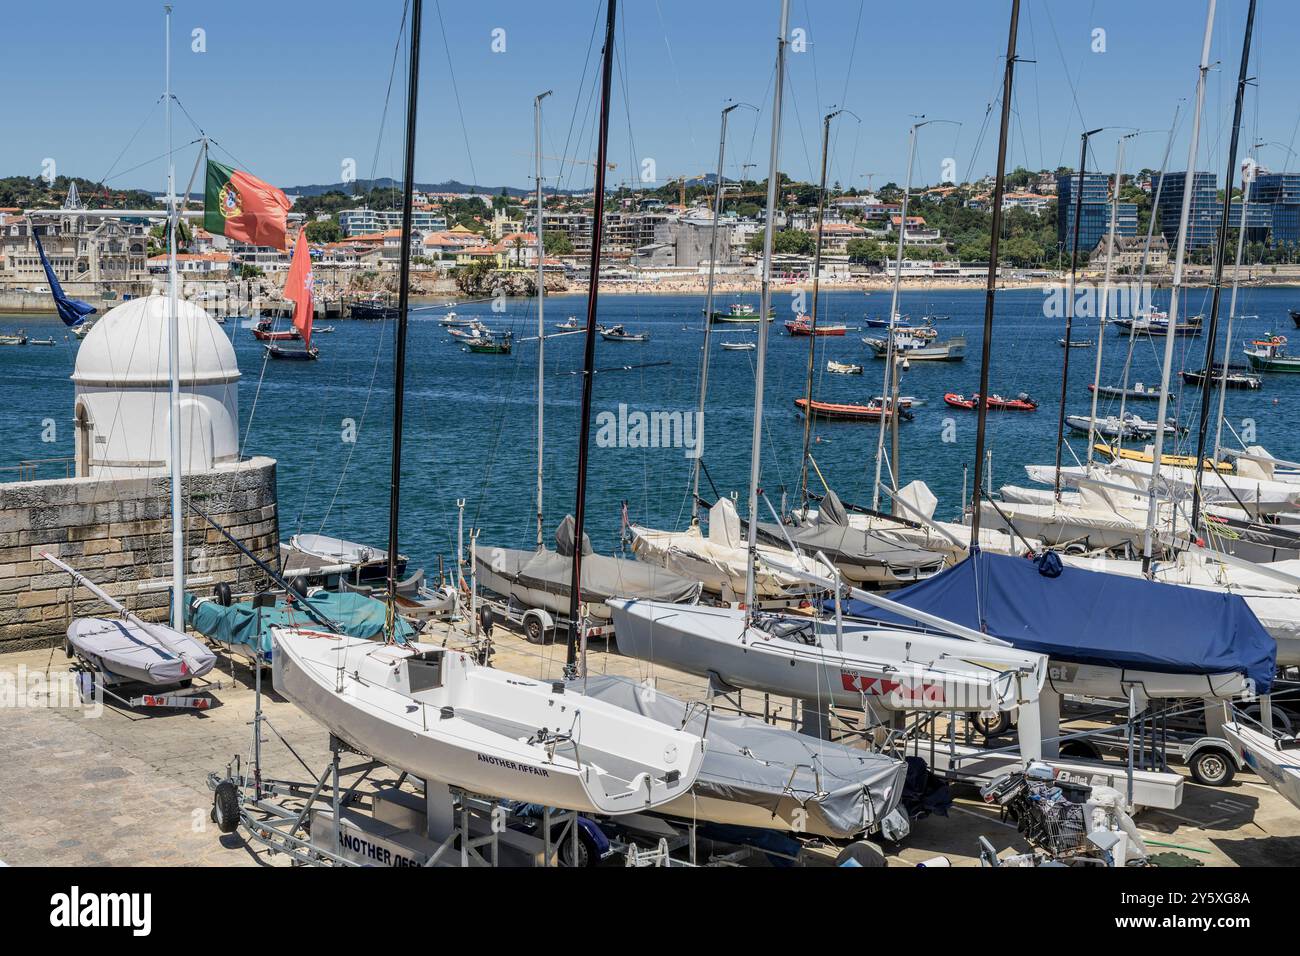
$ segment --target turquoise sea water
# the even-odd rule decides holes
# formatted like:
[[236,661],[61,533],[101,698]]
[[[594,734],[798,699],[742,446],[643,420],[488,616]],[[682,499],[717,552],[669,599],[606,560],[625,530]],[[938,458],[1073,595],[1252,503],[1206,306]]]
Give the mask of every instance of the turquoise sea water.
[[[512,356],[466,354],[436,321],[447,310],[435,307],[412,318],[409,335],[400,546],[418,564],[431,568],[454,553],[458,499],[465,499],[466,526],[480,526],[482,543],[528,547],[535,539],[536,342],[517,341]],[[249,330],[229,324],[242,372],[240,406],[246,453],[277,458],[282,535],[321,531],[381,546],[386,543],[391,434],[393,324],[343,321],[317,340],[322,358],[316,363],[267,362]],[[901,391],[925,401],[901,435],[902,479],[924,478],[940,499],[939,516],[955,517],[975,441],[975,415],[944,406],[944,391],[972,393],[978,386],[984,292],[904,292],[901,312],[952,316],[937,323],[941,339],[964,333],[969,345],[964,363],[911,363]],[[691,412],[695,408],[702,339],[702,296],[605,295],[600,301],[599,321],[651,333],[648,344],[597,342],[594,412]],[[1063,319],[1044,317],[1044,295],[1036,289],[999,293],[989,390],[1009,397],[1024,391],[1040,402],[1038,411],[992,413],[988,422],[994,484],[1025,481],[1021,466],[1053,459],[1062,362]],[[0,316],[0,334],[23,328],[36,338],[57,337],[56,347],[0,347],[1,465],[72,454],[72,372],[77,346],[54,316]],[[682,448],[599,447],[592,441],[587,526],[598,551],[618,549],[621,503],[634,521],[665,528],[683,527],[689,516],[690,460]],[[704,463],[718,493],[746,495],[751,438],[755,352],[721,350],[721,341],[757,341],[755,329],[715,327],[705,431]],[[774,503],[797,494],[802,423],[792,401],[803,393],[809,340],[785,334],[791,293],[779,292],[768,350],[762,484]],[[864,319],[888,315],[888,292],[823,294],[822,319],[850,325],[848,336],[817,340],[815,397],[829,401],[862,402],[881,392],[883,365],[862,342]],[[546,341],[546,522],[549,533],[573,504],[580,388],[581,334]],[[1300,376],[1271,375],[1259,392],[1228,392],[1227,416],[1237,429],[1252,421],[1256,440],[1281,457],[1300,457]],[[813,453],[826,479],[846,501],[870,504],[877,432],[876,425],[818,422]],[[1300,290],[1244,291],[1238,311],[1249,315],[1234,334],[1235,362],[1243,340],[1274,331],[1300,338],[1286,311],[1300,305]],[[489,302],[455,308],[523,338],[537,334],[534,302],[508,299],[504,313],[494,313]],[[1068,414],[1087,414],[1095,350],[1072,349]],[[1138,339],[1132,379],[1158,384],[1158,340]],[[1106,336],[1102,382],[1118,383],[1128,341],[1111,330]],[[571,315],[586,317],[583,295],[547,299],[547,332]],[[1201,366],[1205,337],[1178,340],[1174,370]],[[1194,425],[1198,397],[1176,377],[1179,419]],[[862,376],[827,374],[828,358],[865,365]],[[1074,338],[1097,339],[1096,319],[1077,319]],[[1199,289],[1190,295],[1192,311],[1208,311],[1208,297]],[[1135,413],[1155,419],[1156,403],[1130,405]],[[356,442],[346,443],[347,419],[355,423]],[[1117,411],[1117,403],[1100,402],[1100,414]],[[1082,457],[1085,441],[1075,437],[1070,445]]]

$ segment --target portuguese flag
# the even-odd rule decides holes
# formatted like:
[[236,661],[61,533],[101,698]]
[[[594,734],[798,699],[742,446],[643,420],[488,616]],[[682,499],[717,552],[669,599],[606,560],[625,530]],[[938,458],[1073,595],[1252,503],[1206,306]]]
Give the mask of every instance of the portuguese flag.
[[209,160],[207,164],[204,218],[204,228],[209,232],[259,246],[287,249],[287,214],[291,203],[282,191],[246,173]]

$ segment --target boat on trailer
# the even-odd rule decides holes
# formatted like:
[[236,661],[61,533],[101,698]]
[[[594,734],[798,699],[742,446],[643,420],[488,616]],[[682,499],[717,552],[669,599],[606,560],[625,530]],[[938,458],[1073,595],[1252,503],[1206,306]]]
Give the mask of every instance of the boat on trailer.
[[691,791],[706,748],[702,738],[579,693],[573,685],[527,678],[477,663],[471,655],[444,647],[412,643],[402,646],[304,628],[272,628],[274,688],[351,747],[383,763],[427,781],[436,781],[474,793],[581,812],[615,815],[651,809]]
[[1223,733],[1245,763],[1292,804],[1300,809],[1300,741],[1293,737],[1276,737],[1234,720],[1221,726]]

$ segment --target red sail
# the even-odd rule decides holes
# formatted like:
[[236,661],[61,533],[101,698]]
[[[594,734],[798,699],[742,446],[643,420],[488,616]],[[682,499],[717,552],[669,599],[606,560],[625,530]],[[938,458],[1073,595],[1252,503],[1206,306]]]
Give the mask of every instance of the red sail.
[[301,334],[306,348],[310,349],[314,308],[313,301],[313,275],[310,254],[304,228],[297,237],[293,256],[283,293],[284,298],[295,303],[292,323]]

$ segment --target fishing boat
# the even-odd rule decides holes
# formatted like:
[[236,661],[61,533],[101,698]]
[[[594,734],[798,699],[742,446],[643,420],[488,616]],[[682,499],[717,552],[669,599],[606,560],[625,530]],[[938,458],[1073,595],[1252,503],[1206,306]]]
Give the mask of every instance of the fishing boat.
[[[888,407],[878,401],[867,404],[833,403],[813,399],[811,406],[813,417],[817,419],[829,420],[879,422],[882,417],[889,418]],[[806,411],[809,404],[807,398],[800,396],[793,401],[795,405],[801,413]],[[903,407],[900,418],[905,421],[910,421],[914,416]]]
[[396,319],[398,315],[398,308],[384,303],[381,299],[373,298],[353,303],[349,308],[349,316],[355,320],[367,320],[371,321]]
[[756,343],[740,342],[724,342],[720,344],[723,350],[736,351],[753,351],[756,347]]
[[417,777],[503,798],[582,812],[614,815],[650,809],[690,792],[706,749],[701,738],[581,694],[575,685],[531,679],[477,663],[471,655],[444,647],[412,643],[396,645],[304,628],[273,628],[272,676],[275,689],[356,750]]
[[454,312],[448,312],[439,320],[439,324],[445,327],[462,327],[474,325],[478,320],[473,317],[465,317],[459,316]]
[[[738,324],[757,324],[759,320],[758,310],[752,305],[743,303],[736,303],[731,305],[726,312],[712,312],[710,318],[713,323]],[[774,318],[774,310],[770,309],[767,321],[771,322]]]
[[1260,371],[1291,373],[1300,372],[1300,357],[1289,356],[1287,352],[1287,337],[1280,335],[1272,335],[1266,338],[1252,341],[1249,348],[1243,350],[1252,369]]
[[274,330],[271,320],[264,319],[259,321],[252,331],[254,338],[262,342],[300,340],[301,335],[297,328],[290,328],[282,330]]
[[488,328],[476,320],[472,320],[466,327],[448,327],[447,332],[454,339],[462,342],[478,338],[486,337],[491,333]]
[[[475,569],[478,585],[526,608],[539,608],[556,615],[568,615],[574,548],[574,519],[567,515],[555,533],[555,550],[543,549],[532,551],[482,546],[475,549]],[[700,598],[701,584],[647,563],[595,554],[585,533],[581,563],[581,597],[593,617],[607,619],[609,612],[603,601],[611,597],[639,597],[692,605]]]
[[[966,341],[964,336],[957,336],[942,343],[934,342],[930,343],[905,333],[895,335],[894,350],[898,356],[909,361],[964,361]],[[867,337],[862,341],[872,349],[875,358],[881,359],[885,358],[888,350],[888,340]]]
[[1221,730],[1246,765],[1296,807],[1300,809],[1300,741],[1293,737],[1279,737],[1268,734],[1237,721],[1224,723]]
[[707,739],[702,765],[691,792],[657,808],[657,813],[689,820],[782,831],[833,839],[850,839],[876,826],[896,807],[902,795],[908,765],[898,758],[820,739],[752,717],[713,710],[659,691],[647,695],[643,684],[622,676],[591,677],[582,685],[586,695]]
[[650,338],[649,333],[629,333],[621,323],[600,331],[601,337],[608,341],[618,342],[641,343],[648,342]]
[[10,334],[0,335],[0,345],[21,346],[27,344],[28,339],[25,332],[20,330],[17,334]]
[[862,365],[848,363],[844,363],[833,360],[828,360],[827,365],[827,371],[832,373],[841,374],[862,374],[864,369]]
[[[1096,345],[1095,340],[1071,340],[1068,344],[1069,348],[1090,348]],[[1064,337],[1057,340],[1060,347],[1067,347],[1067,341]]]
[[[1111,320],[1118,334],[1134,336],[1142,335],[1163,336],[1167,334],[1169,319],[1166,313],[1155,311],[1128,319],[1118,318]],[[1195,337],[1201,334],[1203,317],[1198,315],[1183,318],[1177,324],[1174,330],[1175,335],[1181,337]]]
[[569,316],[565,322],[555,324],[554,328],[561,331],[577,331],[583,328],[575,316]]
[[316,361],[319,357],[319,349],[315,347],[300,349],[289,349],[273,344],[263,346],[270,357],[277,360],[302,361]]
[[814,331],[810,318],[804,316],[800,316],[792,320],[787,320],[784,324],[788,333],[793,336],[845,336],[848,327],[842,324],[827,324],[819,323]]
[[1158,388],[1149,388],[1140,382],[1136,382],[1130,389],[1119,386],[1096,386],[1092,383],[1088,383],[1087,387],[1089,391],[1096,390],[1098,395],[1115,398],[1123,398],[1127,400],[1150,400],[1159,401],[1162,391]]
[[[1020,393],[1015,399],[1007,399],[997,394],[990,395],[985,405],[990,410],[1003,410],[1032,411],[1037,409],[1038,404],[1025,393]],[[943,402],[952,407],[970,410],[978,408],[981,402],[981,398],[978,392],[969,397],[956,393],[945,393]]]
[[471,353],[490,354],[500,354],[507,355],[511,353],[512,341],[510,337],[501,337],[481,338],[469,339],[464,342],[464,350]]
[[[1258,390],[1262,385],[1262,378],[1249,372],[1245,366],[1235,365],[1230,365],[1225,376],[1222,363],[1216,363],[1211,373],[1211,378],[1214,384],[1230,389],[1245,390]],[[1203,380],[1203,370],[1182,370],[1181,375],[1185,383],[1189,385],[1200,386]]]

